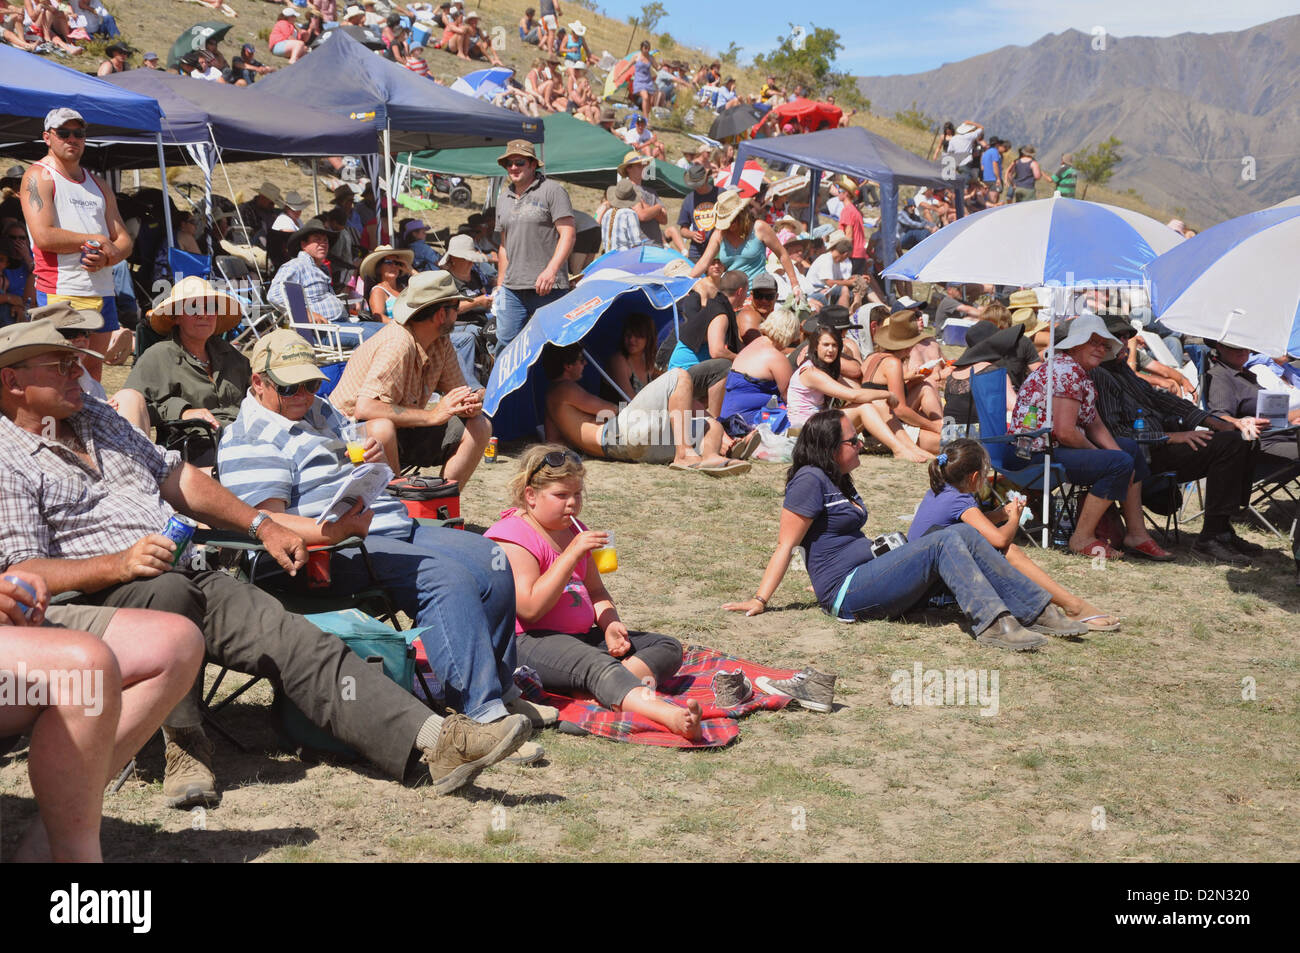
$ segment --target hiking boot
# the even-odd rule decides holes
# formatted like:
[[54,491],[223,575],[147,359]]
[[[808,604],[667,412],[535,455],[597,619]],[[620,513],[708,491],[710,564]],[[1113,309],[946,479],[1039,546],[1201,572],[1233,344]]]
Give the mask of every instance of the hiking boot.
[[836,675],[819,672],[811,667],[806,667],[789,678],[777,680],[762,676],[755,680],[755,686],[764,693],[788,696],[804,708],[824,713],[832,711],[833,703],[833,692]]
[[711,683],[716,703],[719,707],[729,709],[737,706],[749,700],[753,694],[753,686],[740,668],[734,671],[717,671],[713,677]]
[[452,714],[443,721],[435,747],[423,750],[420,760],[428,765],[435,792],[440,795],[453,791],[475,778],[483,769],[500,761],[520,747],[530,737],[531,729],[527,715],[513,714],[489,724],[480,724],[461,714]]
[[1047,643],[1047,639],[1042,635],[1027,630],[1009,613],[1004,613],[996,618],[994,622],[976,637],[976,642],[1013,651],[1025,651],[1035,649]]
[[505,703],[506,710],[511,714],[521,714],[527,717],[532,728],[541,728],[555,725],[558,721],[558,709],[552,706],[539,704],[527,700],[522,697],[518,697],[511,701]]
[[1198,537],[1193,544],[1192,553],[1201,558],[1233,565],[1243,566],[1250,564],[1250,559],[1235,548],[1228,540],[1231,535],[1226,533],[1211,537]]
[[1050,603],[1028,628],[1034,632],[1060,637],[1071,637],[1086,634],[1090,631],[1087,625],[1074,622],[1057,606]]
[[1249,557],[1258,557],[1264,555],[1265,547],[1259,544],[1250,542],[1233,532],[1217,537],[1226,543],[1239,554]]
[[171,729],[164,727],[165,751],[165,770],[163,792],[167,806],[182,809],[189,809],[196,806],[210,806],[217,803],[218,797],[212,763],[214,748],[202,728]]
[[545,754],[544,748],[538,743],[531,741],[525,741],[514,753],[503,759],[501,763],[513,765],[528,765],[539,761],[544,758]]

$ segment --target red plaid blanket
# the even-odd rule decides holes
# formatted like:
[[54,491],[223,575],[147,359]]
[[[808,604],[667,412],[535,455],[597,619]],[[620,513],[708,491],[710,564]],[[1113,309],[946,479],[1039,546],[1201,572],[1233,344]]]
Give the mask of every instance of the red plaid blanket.
[[[700,748],[723,747],[740,735],[736,720],[757,710],[780,710],[790,702],[789,697],[762,693],[756,689],[749,701],[730,709],[720,708],[716,703],[711,683],[716,671],[741,668],[752,683],[760,676],[776,679],[789,678],[795,670],[772,669],[700,646],[685,646],[682,664],[677,675],[658,686],[659,693],[678,703],[694,697],[702,708],[702,738],[697,741],[690,741],[637,714],[611,711],[592,700],[581,700],[544,691],[537,676],[522,668],[514,676],[525,698],[559,708],[560,730],[568,733],[597,735],[611,740],[677,748]],[[438,681],[429,668],[422,644],[418,639],[414,642],[417,666],[415,695],[427,700],[421,674],[434,686]]]

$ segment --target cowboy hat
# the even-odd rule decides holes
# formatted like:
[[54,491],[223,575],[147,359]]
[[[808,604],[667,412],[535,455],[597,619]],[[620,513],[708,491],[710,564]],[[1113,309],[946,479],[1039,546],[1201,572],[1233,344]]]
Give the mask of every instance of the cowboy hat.
[[464,234],[458,234],[451,237],[448,243],[446,251],[438,263],[439,267],[445,267],[451,257],[477,263],[487,261],[487,256],[477,249],[471,236]]
[[706,184],[709,180],[709,173],[706,167],[698,163],[691,163],[683,173],[683,179],[686,185],[692,189],[696,189]]
[[408,267],[412,265],[415,253],[409,249],[397,250],[388,245],[381,245],[363,259],[359,268],[359,273],[363,279],[373,280],[377,278],[377,269],[381,262],[386,259],[396,258],[404,261]]
[[321,233],[327,235],[331,242],[338,231],[330,227],[318,218],[312,218],[303,223],[301,227],[290,236],[286,243],[286,249],[290,256],[295,256],[299,253],[301,244],[310,234]]
[[1026,335],[1031,336],[1046,326],[1043,322],[1039,321],[1037,312],[1044,307],[1039,303],[1036,293],[1032,290],[1025,289],[1014,292],[1009,297],[1007,306],[1012,312],[1011,319],[1014,324],[1024,326]]
[[714,214],[715,228],[726,229],[749,203],[750,199],[741,195],[738,190],[727,189],[720,194],[714,205]]
[[619,181],[616,185],[608,187],[605,192],[605,199],[614,209],[621,209],[630,208],[637,204],[638,199],[637,188],[631,180],[626,178]]
[[396,323],[405,325],[420,312],[434,306],[450,302],[454,303],[469,299],[459,289],[452,275],[445,271],[435,270],[417,273],[394,304],[393,319]]
[[259,339],[250,358],[251,371],[266,376],[275,386],[291,386],[312,381],[323,381],[328,378],[318,367],[313,347],[304,337],[294,330],[282,328],[275,330]]
[[498,164],[504,167],[507,159],[513,157],[520,157],[533,160],[540,169],[544,164],[537,156],[533,143],[520,139],[516,139],[509,142],[504,153],[497,160]]
[[966,349],[954,360],[954,366],[962,367],[985,362],[992,363],[1016,353],[1019,343],[1025,332],[1024,326],[1015,324],[1000,330],[990,321],[978,321],[966,332]]
[[626,171],[628,167],[635,165],[647,165],[653,161],[652,157],[641,154],[635,151],[629,151],[624,156],[617,169],[619,176],[626,176]]
[[283,205],[283,196],[279,188],[272,183],[265,181],[255,191],[255,195],[260,195],[272,202],[278,207]]
[[88,356],[102,360],[102,355],[96,352],[76,347],[68,343],[50,320],[37,320],[29,322],[19,322],[0,329],[0,368],[10,367],[28,358],[52,351],[57,351]]
[[215,314],[219,317],[212,334],[223,334],[237,326],[244,317],[243,305],[238,299],[217,289],[207,280],[197,276],[186,276],[174,285],[169,293],[154,305],[146,315],[152,328],[159,334],[166,336],[172,332],[178,314]]
[[1070,321],[1064,335],[1054,346],[1057,351],[1066,351],[1087,343],[1094,335],[1104,339],[1108,345],[1107,359],[1112,359],[1120,353],[1124,346],[1107,328],[1101,318],[1093,314],[1083,314]]
[[931,336],[930,331],[918,331],[916,323],[917,312],[909,308],[892,313],[879,327],[873,339],[876,346],[881,349],[893,351],[906,349]]
[[568,28],[571,33],[579,37],[585,36],[588,28],[579,20],[574,20],[568,24]]
[[310,203],[295,190],[291,190],[284,195],[283,206],[297,212],[303,211]]

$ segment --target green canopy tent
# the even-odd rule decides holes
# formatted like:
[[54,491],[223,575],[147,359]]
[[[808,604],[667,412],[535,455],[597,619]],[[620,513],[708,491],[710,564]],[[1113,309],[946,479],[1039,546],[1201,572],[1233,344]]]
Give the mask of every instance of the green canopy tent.
[[[618,166],[630,148],[619,137],[565,113],[557,113],[544,118],[544,171],[547,176],[579,186],[603,189],[616,183]],[[461,176],[501,177],[504,173],[497,161],[503,150],[500,146],[431,150],[401,153],[397,161],[414,169]],[[681,197],[691,191],[685,184],[682,169],[667,162],[657,162],[654,166],[654,179],[646,178],[646,185],[659,194]]]

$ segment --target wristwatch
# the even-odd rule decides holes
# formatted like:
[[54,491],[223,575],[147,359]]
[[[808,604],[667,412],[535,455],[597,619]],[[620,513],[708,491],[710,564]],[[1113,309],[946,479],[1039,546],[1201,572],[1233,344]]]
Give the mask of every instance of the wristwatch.
[[269,519],[267,514],[259,512],[250,523],[247,531],[250,538],[254,540],[258,540],[258,532],[262,523]]

